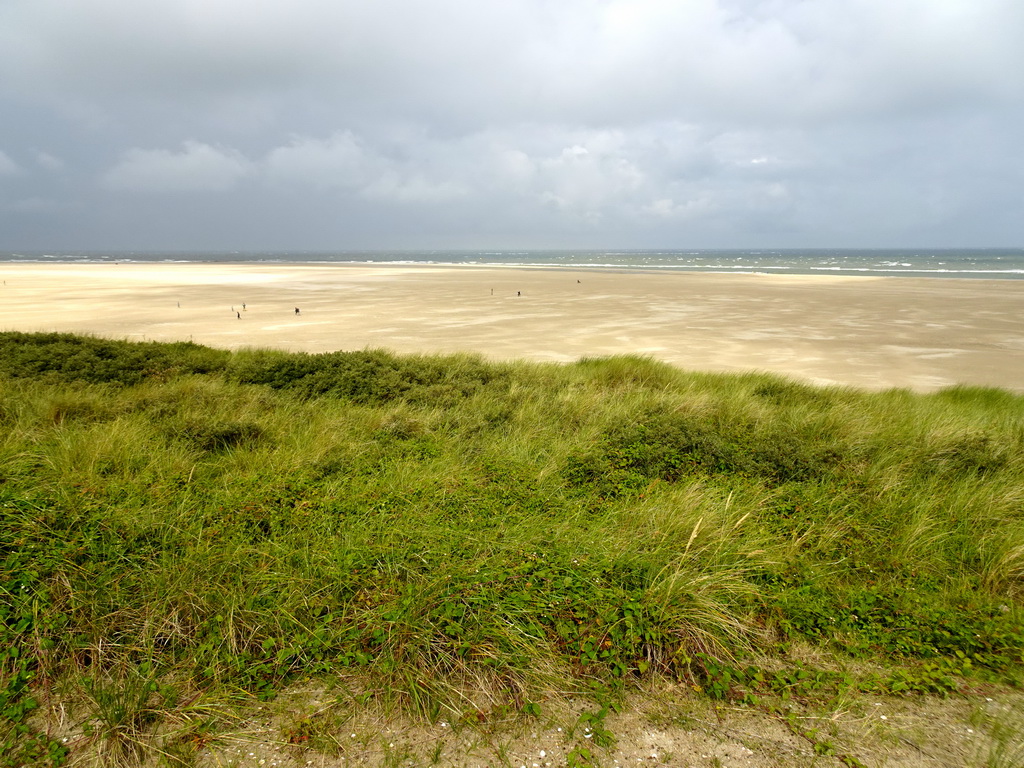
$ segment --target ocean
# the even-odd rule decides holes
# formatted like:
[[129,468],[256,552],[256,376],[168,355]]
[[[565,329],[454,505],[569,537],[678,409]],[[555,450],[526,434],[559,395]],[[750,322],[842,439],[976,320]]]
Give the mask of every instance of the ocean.
[[217,251],[201,252],[162,251],[52,251],[48,252],[0,251],[0,262],[83,263],[139,262],[144,263],[264,263],[268,264],[313,263],[476,265],[555,268],[610,269],[789,274],[819,274],[991,279],[1024,279],[1024,248],[988,248],[984,249],[832,249],[666,250],[476,250],[367,251]]

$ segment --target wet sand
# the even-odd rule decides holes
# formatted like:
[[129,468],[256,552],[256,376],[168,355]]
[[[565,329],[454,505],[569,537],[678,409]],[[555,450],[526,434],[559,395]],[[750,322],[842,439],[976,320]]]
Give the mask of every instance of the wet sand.
[[314,352],[384,347],[401,353],[476,352],[492,359],[565,360],[637,352],[693,371],[768,371],[819,384],[840,384],[872,389],[903,387],[925,392],[960,383],[1024,390],[1024,281],[690,273],[397,265],[49,264],[1,263],[0,330],[75,332],[128,340],[186,340],[221,348],[263,347]]

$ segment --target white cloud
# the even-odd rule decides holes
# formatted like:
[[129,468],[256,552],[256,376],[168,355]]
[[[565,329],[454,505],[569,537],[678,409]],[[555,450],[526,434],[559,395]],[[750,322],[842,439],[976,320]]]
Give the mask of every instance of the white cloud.
[[58,171],[64,169],[64,164],[61,159],[49,153],[42,151],[37,151],[35,157],[37,164],[44,169],[50,171]]
[[456,181],[433,181],[418,173],[405,175],[392,171],[384,174],[367,185],[361,191],[361,196],[369,200],[390,201],[405,203],[444,203],[454,201],[466,196],[470,190]]
[[275,148],[267,154],[264,164],[266,176],[270,182],[307,185],[323,188],[358,188],[369,182],[380,169],[381,161],[367,150],[351,131],[341,131],[323,140],[306,137],[294,137],[288,145]]
[[621,145],[622,137],[612,137],[595,133],[590,147],[578,144],[566,147],[555,157],[542,159],[538,164],[543,188],[542,196],[547,200],[555,201],[559,206],[594,213],[608,205],[627,201],[644,183],[645,175],[628,156],[627,148]]
[[21,169],[4,151],[0,150],[0,176],[12,176],[21,173]]
[[220,149],[197,141],[185,141],[180,152],[157,149],[148,150],[135,148],[124,153],[118,163],[101,177],[101,186],[111,190],[132,190],[156,192],[224,191],[231,189],[240,180],[252,172],[252,164],[237,151]]
[[644,212],[657,218],[668,220],[696,220],[707,217],[715,212],[715,205],[709,197],[705,196],[679,202],[671,198],[663,198],[655,200],[644,208]]
[[467,186],[456,179],[462,169],[457,165],[446,165],[441,179],[430,172],[433,161],[430,151],[445,151],[450,147],[447,143],[419,146],[415,138],[406,140],[391,148],[393,154],[387,155],[350,131],[342,131],[323,140],[307,137],[294,137],[288,145],[270,150],[262,166],[266,180],[273,185],[305,186],[323,190],[333,189],[352,192],[367,200],[407,203],[437,203],[455,200],[467,194]]

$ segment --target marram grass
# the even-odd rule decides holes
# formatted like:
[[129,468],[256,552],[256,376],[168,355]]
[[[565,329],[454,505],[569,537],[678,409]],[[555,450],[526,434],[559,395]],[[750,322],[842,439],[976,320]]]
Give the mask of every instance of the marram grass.
[[751,695],[764,680],[747,674],[745,688],[722,684],[723,671],[755,663],[785,669],[794,641],[845,659],[861,659],[920,690],[955,690],[960,679],[1017,683],[1024,646],[1024,399],[1003,391],[961,388],[930,395],[815,388],[770,376],[689,374],[643,358],[618,357],[569,365],[491,364],[474,357],[398,357],[378,350],[306,356],[264,351],[226,353],[190,345],[133,344],[62,335],[0,334],[0,636],[4,750],[25,762],[60,762],[65,754],[32,724],[32,705],[55,685],[87,709],[112,761],[134,760],[159,703],[168,718],[179,700],[218,690],[241,690],[269,698],[298,680],[358,680],[359,697],[428,717],[536,709],[545,700],[577,691],[624,691],[655,674],[680,679],[715,696]]

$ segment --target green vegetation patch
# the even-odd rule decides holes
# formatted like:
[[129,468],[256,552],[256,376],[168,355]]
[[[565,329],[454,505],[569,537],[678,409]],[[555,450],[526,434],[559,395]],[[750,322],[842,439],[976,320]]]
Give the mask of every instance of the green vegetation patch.
[[[1024,460],[1021,398],[1007,392],[961,388],[930,395],[813,388],[771,377],[688,374],[648,360],[622,357],[563,366],[489,364],[476,357],[401,357],[379,351],[307,355],[265,351],[221,352],[187,344],[135,344],[61,335],[0,334],[0,706],[7,763],[61,763],[67,751],[33,720],[37,703],[56,686],[86,705],[114,760],[132,760],[138,733],[161,727],[155,712],[212,691],[240,690],[268,699],[298,680],[358,679],[360,696],[427,716],[486,718],[500,710],[536,715],[552,697],[598,690],[613,698],[655,674],[678,679],[716,699],[743,701],[822,691],[948,692],[984,683],[1018,684],[1024,646]],[[830,663],[816,667],[798,659],[795,648],[815,647]]]

